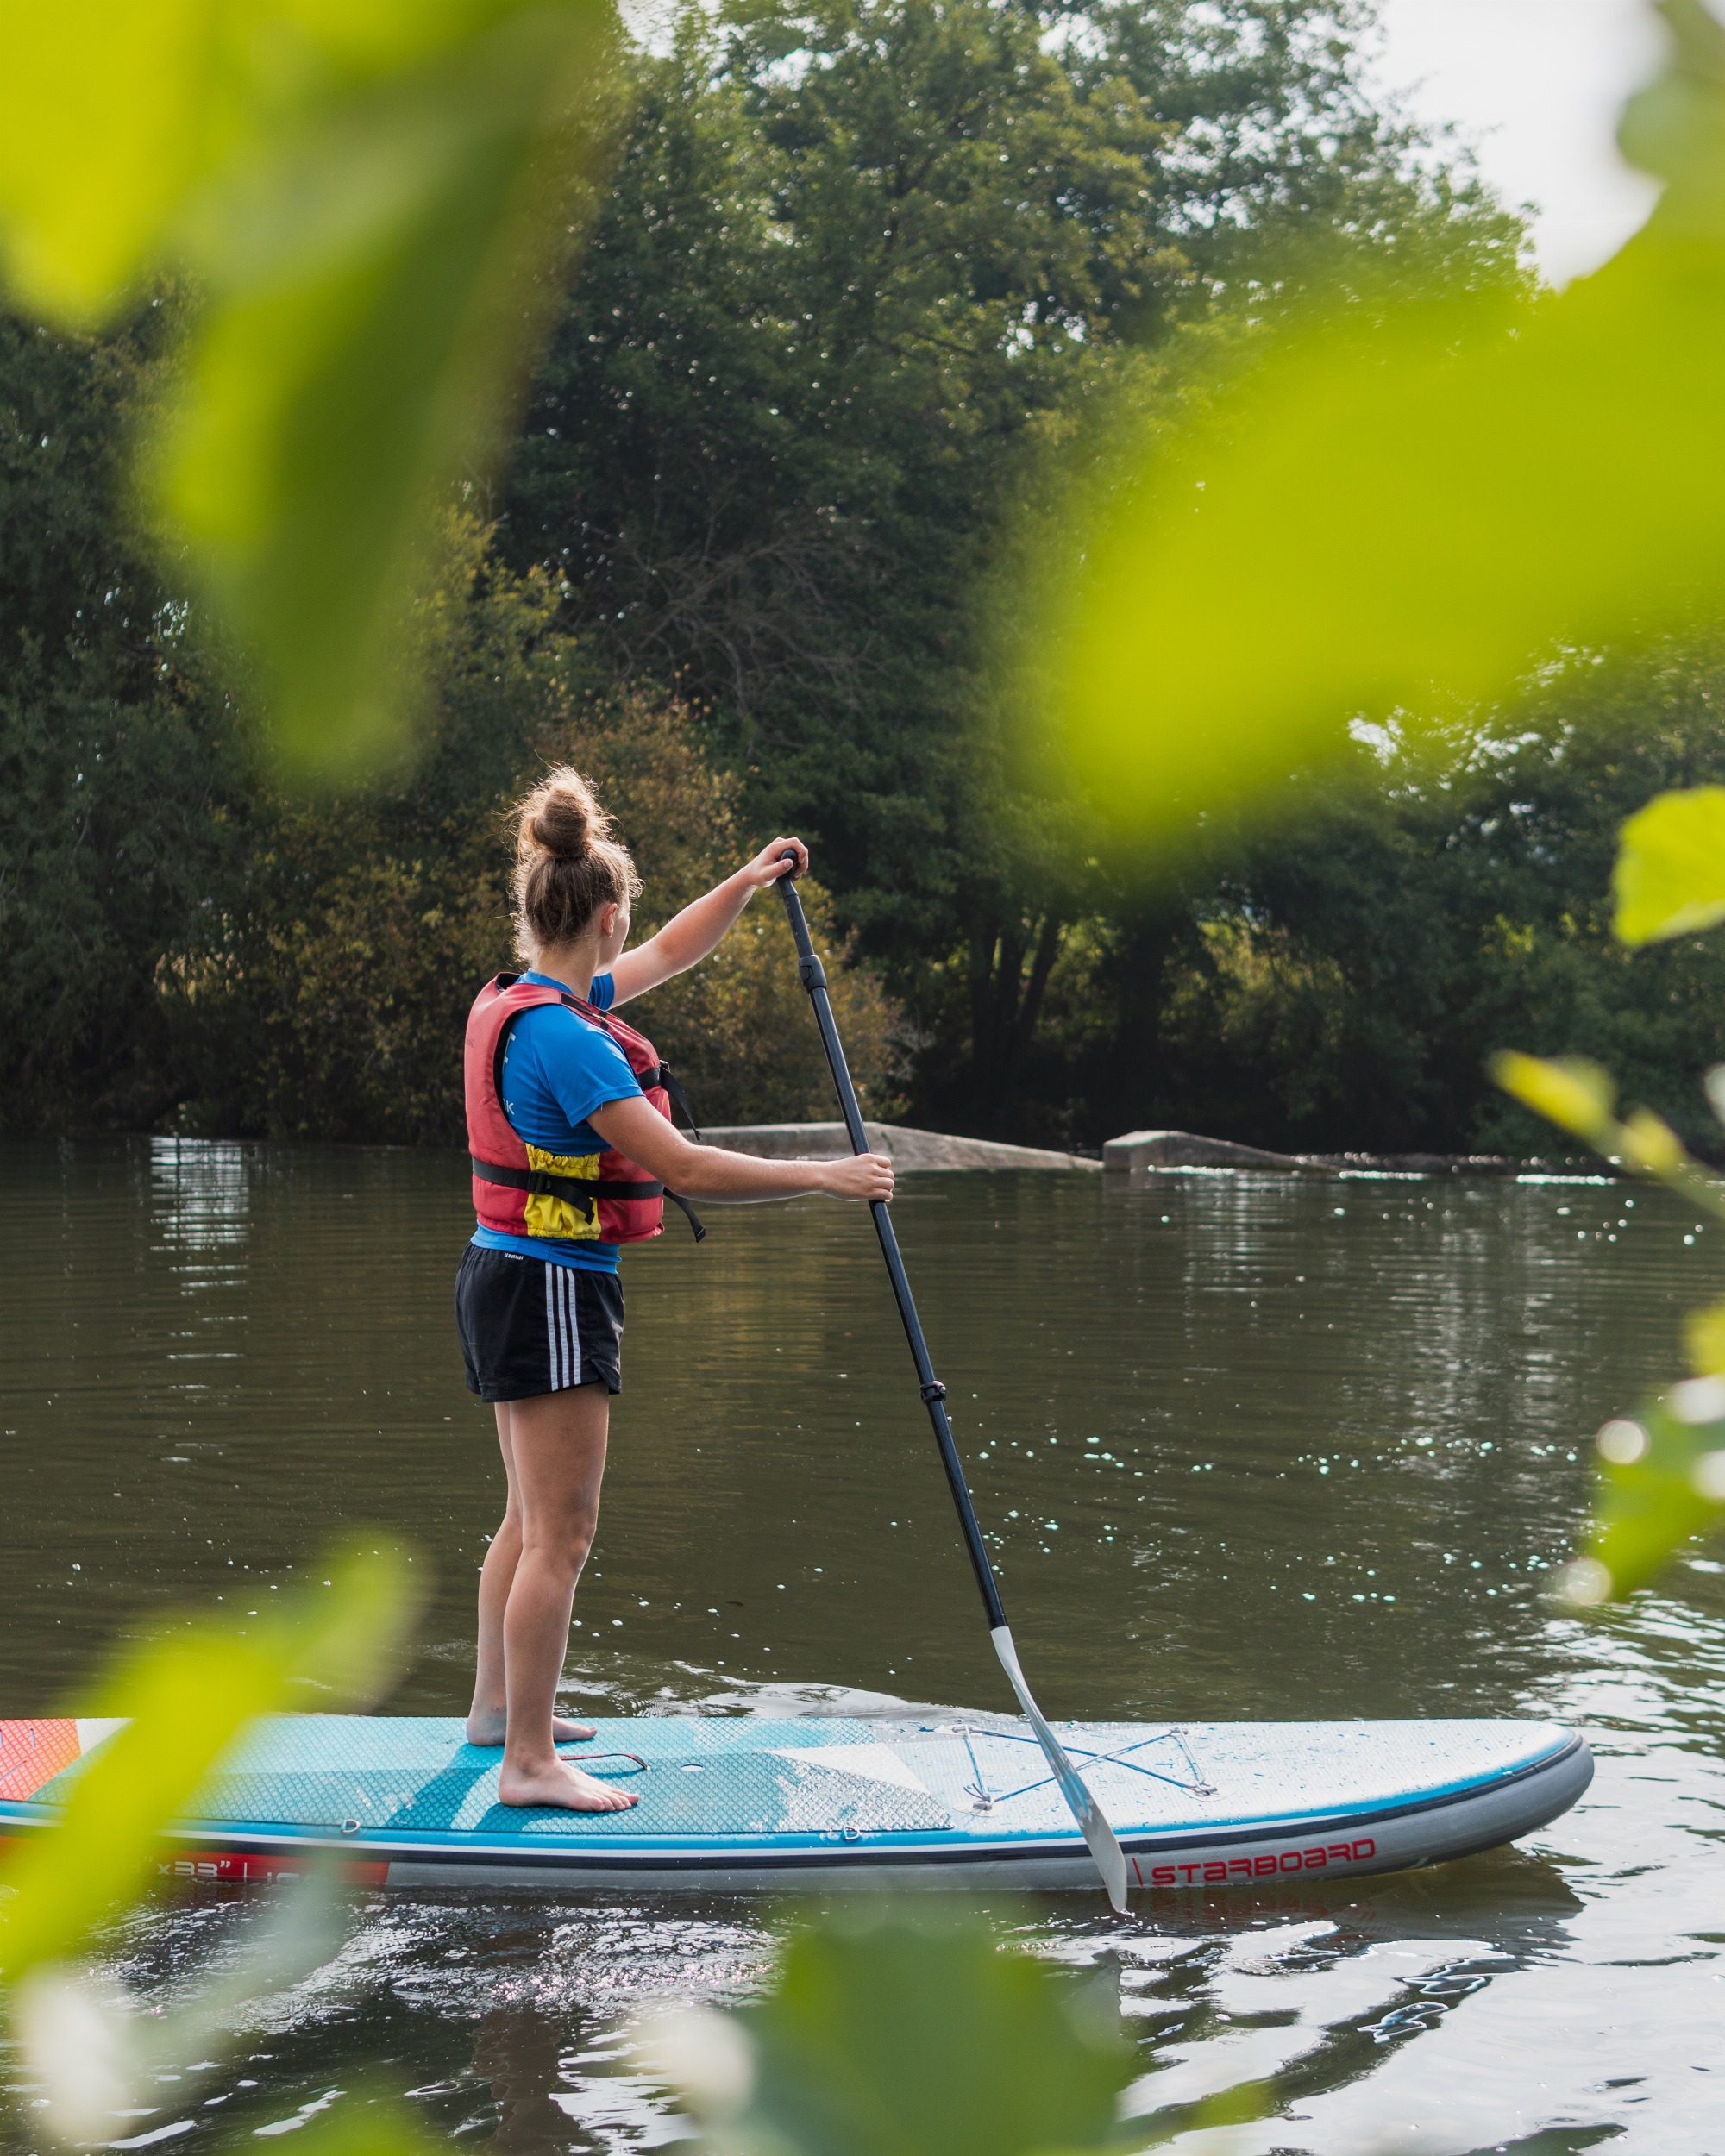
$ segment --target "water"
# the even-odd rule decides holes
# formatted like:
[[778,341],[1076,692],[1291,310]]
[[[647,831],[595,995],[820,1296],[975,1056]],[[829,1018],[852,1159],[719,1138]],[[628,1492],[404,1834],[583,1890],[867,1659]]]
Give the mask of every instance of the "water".
[[[1266,2072],[1285,2077],[1285,2114],[1231,2144],[1259,2150],[1716,2150],[1725,2145],[1719,2026],[1725,1963],[1725,1567],[1698,1551],[1628,1612],[1580,1624],[1545,1600],[1584,1501],[1584,1432],[1676,1371],[1678,1314],[1721,1286],[1711,1239],[1673,1200],[1596,1182],[1464,1183],[1185,1177],[1128,1194],[1084,1176],[911,1178],[894,1213],[1032,1678],[1052,1714],[1190,1718],[1534,1714],[1584,1723],[1600,1767],[1584,1806],[1521,1848],[1402,1879],[1145,1902],[1123,1930],[1081,1898],[998,1908],[1002,1931],[1112,1977],[1144,2063],[1134,2111],[1166,2122],[1208,2090]],[[474,1576],[502,1491],[486,1418],[463,1391],[448,1300],[467,1213],[455,1156],[135,1142],[3,1150],[0,1713],[63,1708],[104,1654],[191,1603],[245,1617],[293,1580],[330,1531],[375,1521],[410,1536],[436,1583],[401,1708],[463,1708]],[[853,1712],[901,1702],[1006,1708],[865,1217],[814,1201],[720,1212],[702,1250],[674,1229],[625,1260],[630,1317],[599,1544],[579,1600],[568,1698],[631,1711]],[[214,2127],[275,2130],[352,2095],[359,2062],[382,2059],[436,2129],[520,2151],[631,2151],[673,2131],[659,2097],[628,2071],[618,2029],[643,1999],[744,1996],[768,1964],[778,1914],[747,1902],[428,1900],[360,1896],[338,1960],[256,2012],[233,2067],[179,2084],[118,2138],[190,2141]],[[113,1942],[112,1964],[154,2000],[258,1921],[255,1896],[219,1891],[147,1908]],[[36,2145],[22,2108],[9,2138]]]

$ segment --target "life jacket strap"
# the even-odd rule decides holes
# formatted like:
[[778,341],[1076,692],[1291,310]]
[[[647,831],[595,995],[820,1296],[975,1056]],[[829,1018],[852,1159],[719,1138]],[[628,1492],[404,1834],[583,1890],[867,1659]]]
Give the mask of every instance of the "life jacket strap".
[[634,1200],[656,1199],[668,1195],[662,1182],[649,1180],[628,1181],[565,1177],[540,1169],[522,1169],[499,1163],[489,1163],[470,1155],[471,1171],[480,1180],[537,1195],[549,1195],[573,1201],[591,1216],[598,1200]]
[[706,1239],[707,1231],[688,1200],[668,1189],[664,1194],[667,1202],[675,1206],[682,1212],[691,1226],[694,1240],[698,1245]]
[[686,1090],[668,1065],[662,1062],[652,1081],[663,1088],[674,1106],[680,1110],[689,1131],[698,1143],[704,1141]]

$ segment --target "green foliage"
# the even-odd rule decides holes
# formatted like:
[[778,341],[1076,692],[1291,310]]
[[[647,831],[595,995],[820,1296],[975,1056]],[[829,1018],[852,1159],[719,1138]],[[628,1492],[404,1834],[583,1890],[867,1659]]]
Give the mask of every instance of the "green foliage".
[[1001,1951],[984,1921],[966,1912],[909,1915],[876,1903],[802,1928],[789,1940],[766,1996],[731,2020],[675,2018],[646,2033],[648,2060],[682,2090],[718,2147],[821,2156],[1027,2156],[1032,2152],[1096,2147],[1114,2141],[1117,2100],[1132,2068],[1111,2001],[1100,2011],[1071,1978],[1019,1952]]
[[1587,1058],[1573,1057],[1546,1062],[1509,1050],[1491,1059],[1495,1081],[1528,1106],[1585,1140],[1615,1163],[1660,1181],[1725,1216],[1725,1182],[1717,1182],[1689,1157],[1670,1126],[1651,1111],[1640,1107],[1621,1124],[1614,1113],[1615,1088],[1607,1073]]
[[961,2156],[965,2150],[1008,2156],[1042,2148],[1092,2147],[1109,2137],[1127,2060],[1120,2039],[1084,2031],[1060,1992],[1061,1979],[1025,1957],[1000,1953],[985,1931],[944,1933],[929,1925],[891,1927],[884,1922],[856,1930],[840,1949],[829,1935],[805,1934],[788,1948],[773,1996],[745,2018],[759,2060],[751,2115],[762,2137],[843,2156],[897,2149],[911,2156]]
[[361,2088],[345,2093],[342,2105],[296,2128],[296,2156],[430,2156],[446,2144],[427,2134],[405,2103],[380,2090]]
[[330,1585],[305,1588],[242,1633],[205,1625],[158,1640],[121,1664],[91,1707],[97,1714],[121,1718],[123,1723],[76,1777],[60,1824],[29,1838],[7,1870],[10,1895],[0,1912],[0,1971],[11,1984],[34,1969],[76,1952],[96,1926],[142,1885],[162,1830],[187,1810],[196,1791],[248,1721],[262,1714],[306,1702],[306,1686],[315,1686],[321,1708],[368,1704],[391,1681],[415,1603],[405,1560],[388,1545],[337,1551],[330,1557]]
[[1692,933],[1725,919],[1725,788],[1712,787],[1664,793],[1625,823],[1613,880],[1617,907],[1615,926],[1619,939],[1632,946]]
[[1725,1521],[1725,1381],[1710,1376],[1688,1380],[1639,1409],[1634,1418],[1609,1420],[1598,1433],[1596,1498],[1585,1554],[1565,1569],[1560,1589],[1571,1601],[1586,1606],[1626,1597],[1653,1580],[1675,1548]]
[[1629,110],[1623,138],[1632,157],[1669,183],[1651,221],[1604,269],[1555,295],[1385,295],[1356,280],[1249,346],[1237,377],[1195,405],[1189,421],[1116,446],[1126,471],[1063,549],[1082,568],[1056,610],[1057,721],[1076,782],[1101,819],[1167,839],[1219,805],[1272,798],[1293,766],[1343,749],[1350,720],[1500,696],[1552,644],[1638,641],[1684,624],[1715,600],[1712,563],[1725,536],[1725,450],[1709,355],[1725,338],[1725,31],[1697,0],[1660,0],[1675,45],[1665,77]]
[[[96,1934],[155,1881],[154,1856],[167,1829],[198,1809],[198,1789],[256,1716],[315,1702],[320,1709],[367,1708],[392,1683],[417,1603],[409,1558],[392,1544],[367,1542],[328,1551],[329,1576],[288,1595],[241,1629],[198,1620],[119,1658],[89,1708],[116,1726],[51,1795],[60,1818],[31,1832],[8,1865],[0,1924],[0,1967],[12,2031],[38,2091],[35,2128],[74,2147],[108,2139],[119,2122],[136,2119],[165,2074],[176,2081],[213,2069],[259,2000],[324,1964],[340,1943],[334,1888],[327,1871],[310,1869],[275,1890],[273,1906],[249,1929],[244,1949],[178,1985],[172,2005],[145,2013],[121,1984],[93,1978],[84,1963]],[[422,2156],[425,2145],[411,2121],[386,2095],[361,2093],[335,2122],[318,2122],[313,2139],[336,2153],[361,2146],[395,2156]]]
[[[1657,1108],[1693,1146],[1719,1145],[1694,1074],[1725,1055],[1725,947],[1690,934],[1633,955],[1613,937],[1607,888],[1619,824],[1653,793],[1725,776],[1725,678],[1716,633],[1619,662],[1586,653],[1545,671],[1525,693],[1441,726],[1405,724],[1351,747],[1330,771],[1302,776],[1287,797],[1288,821],[1269,828],[1211,818],[1201,846],[1130,881],[1112,861],[1044,884],[1061,929],[1032,1037],[1009,1071],[1008,1129],[1061,1129],[1088,1143],[1138,1126],[1189,1128],[1293,1151],[1550,1152],[1552,1133],[1487,1082],[1484,1059],[1506,1040],[1545,1055],[1584,1051],[1612,1069],[1628,1094]],[[942,1069],[944,1119],[988,1097],[957,1054]]]
[[12,6],[0,156],[0,237],[20,304],[72,328],[110,322],[165,269],[189,271],[198,297],[181,362],[142,454],[148,510],[255,662],[279,751],[293,770],[354,771],[395,743],[412,693],[401,623],[423,567],[429,515],[458,476],[499,447],[497,407],[534,349],[574,207],[567,182],[575,138],[601,136],[614,22],[605,0],[286,1],[267,8],[137,0],[121,32],[95,35],[77,13]]
[[150,392],[174,306],[162,301],[105,342],[50,334],[0,315],[0,1126],[13,1130],[92,1121],[146,1126],[172,1102],[166,1032],[154,975],[163,949],[186,932],[231,858],[230,789],[242,781],[233,718],[184,621],[116,520],[113,497],[129,415]]

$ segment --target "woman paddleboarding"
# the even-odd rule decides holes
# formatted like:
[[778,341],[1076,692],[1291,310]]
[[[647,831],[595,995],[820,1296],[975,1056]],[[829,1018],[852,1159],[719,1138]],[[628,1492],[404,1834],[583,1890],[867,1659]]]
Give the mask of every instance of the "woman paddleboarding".
[[504,1746],[499,1791],[503,1803],[594,1811],[626,1808],[637,1800],[565,1761],[555,1746],[592,1738],[593,1728],[555,1716],[575,1589],[596,1529],[612,1396],[621,1389],[619,1247],[660,1234],[664,1200],[754,1200],[819,1194],[862,1201],[891,1199],[892,1164],[873,1153],[833,1161],[769,1161],[691,1143],[669,1121],[672,1081],[649,1042],[610,1013],[709,956],[757,891],[808,865],[802,842],[781,837],[632,951],[624,951],[639,878],[586,780],[568,767],[555,770],[517,805],[513,906],[522,975],[499,976],[481,990],[468,1019],[465,1054],[466,1113],[478,1225],[459,1269],[455,1300],[469,1389],[492,1405],[509,1494],[480,1576],[477,1677],[467,1729],[470,1743]]

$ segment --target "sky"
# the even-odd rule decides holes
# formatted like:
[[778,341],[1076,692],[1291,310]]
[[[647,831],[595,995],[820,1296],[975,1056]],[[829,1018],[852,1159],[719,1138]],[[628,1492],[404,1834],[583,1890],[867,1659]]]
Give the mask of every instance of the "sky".
[[1538,260],[1547,280],[1558,285],[1603,262],[1643,220],[1653,200],[1653,185],[1624,165],[1613,143],[1616,119],[1626,96],[1657,66],[1662,39],[1645,0],[1380,0],[1384,51],[1377,72],[1383,85],[1406,92],[1408,107],[1421,120],[1457,123],[1489,180],[1511,205],[1536,204],[1534,230]]

